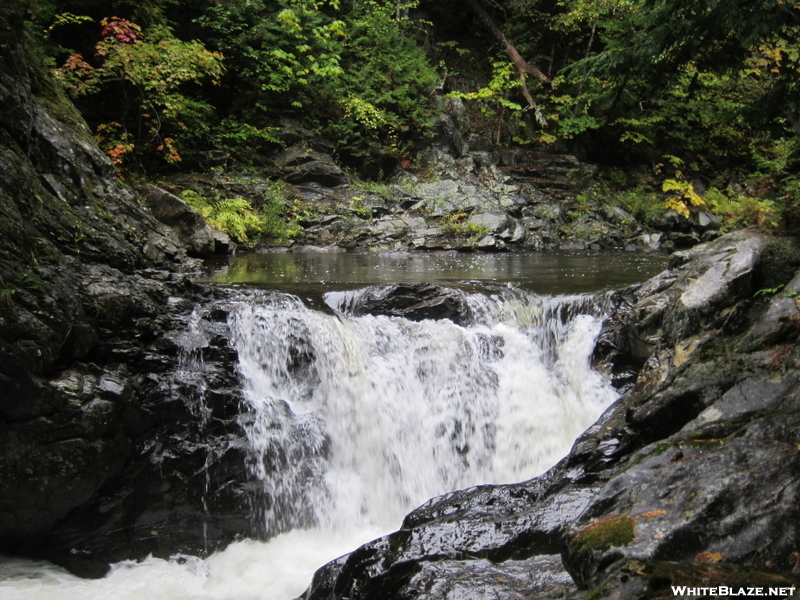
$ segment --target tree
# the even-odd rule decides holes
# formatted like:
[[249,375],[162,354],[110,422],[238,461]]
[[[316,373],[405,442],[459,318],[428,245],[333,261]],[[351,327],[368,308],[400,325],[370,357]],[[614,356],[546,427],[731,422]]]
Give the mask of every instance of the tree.
[[483,8],[477,0],[466,0],[467,7],[504,47],[505,51],[517,70],[522,93],[531,109],[542,126],[546,126],[546,121],[529,91],[526,80],[528,75],[533,75],[542,83],[548,83],[548,78],[541,70],[524,60],[514,45],[507,39],[505,35],[488,13]]
[[101,39],[95,46],[95,67],[79,54],[72,54],[57,72],[74,98],[97,94],[113,86],[122,86],[115,93],[119,108],[118,119],[97,125],[98,139],[116,163],[121,164],[124,157],[140,145],[154,149],[170,162],[180,161],[179,139],[182,135],[208,129],[212,107],[185,94],[182,87],[206,78],[217,83],[222,73],[222,55],[210,52],[198,41],[184,42],[175,38],[166,26],[153,26],[146,36],[138,25],[126,19],[112,17],[101,21]]
[[401,15],[414,3],[406,2],[398,8],[396,0],[364,0],[346,7],[335,0],[321,2],[309,0],[253,0],[210,5],[198,21],[206,30],[211,41],[226,57],[230,66],[227,84],[234,88],[238,99],[230,110],[236,117],[256,122],[273,121],[287,115],[300,119],[308,126],[334,139],[342,151],[354,152],[378,145],[389,151],[421,133],[431,121],[429,96],[435,85],[436,75],[423,52],[403,30],[410,21]]

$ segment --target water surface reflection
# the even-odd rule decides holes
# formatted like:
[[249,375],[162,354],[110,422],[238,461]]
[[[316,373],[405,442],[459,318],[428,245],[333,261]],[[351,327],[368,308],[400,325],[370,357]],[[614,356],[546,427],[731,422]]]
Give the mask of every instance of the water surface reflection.
[[420,253],[368,253],[299,251],[244,254],[208,263],[208,270],[202,281],[265,288],[296,294],[353,289],[375,284],[425,282],[454,287],[473,287],[477,284],[510,284],[535,293],[552,295],[602,291],[621,287],[646,280],[665,268],[668,257],[662,254],[601,251],[570,251],[539,253],[472,254],[450,252]]

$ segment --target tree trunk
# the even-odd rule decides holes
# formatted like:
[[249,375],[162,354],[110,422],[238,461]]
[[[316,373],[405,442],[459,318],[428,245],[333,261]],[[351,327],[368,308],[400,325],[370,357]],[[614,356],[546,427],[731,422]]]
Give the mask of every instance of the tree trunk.
[[541,70],[525,61],[511,42],[507,39],[502,31],[491,17],[476,0],[466,0],[467,6],[471,11],[503,46],[510,59],[517,69],[521,85],[521,89],[530,109],[534,110],[537,119],[543,127],[547,124],[545,119],[529,92],[526,81],[527,75],[533,75],[542,83],[548,83],[548,78]]

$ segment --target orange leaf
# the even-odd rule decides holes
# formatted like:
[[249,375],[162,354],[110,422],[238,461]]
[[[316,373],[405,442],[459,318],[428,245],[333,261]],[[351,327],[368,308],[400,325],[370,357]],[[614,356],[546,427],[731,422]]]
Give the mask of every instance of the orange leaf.
[[693,562],[696,564],[711,563],[716,563],[722,561],[722,553],[701,552],[695,557]]

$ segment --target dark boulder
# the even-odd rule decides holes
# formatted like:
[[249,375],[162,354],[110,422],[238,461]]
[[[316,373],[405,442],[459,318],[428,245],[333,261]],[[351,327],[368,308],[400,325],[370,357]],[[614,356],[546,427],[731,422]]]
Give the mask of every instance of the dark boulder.
[[180,198],[152,184],[147,184],[141,188],[141,192],[154,217],[174,230],[180,240],[186,247],[190,255],[200,257],[207,257],[215,253],[217,244],[213,229],[206,222],[202,215]]
[[235,359],[219,322],[200,317],[196,333],[208,340],[201,349],[170,341],[170,331],[186,331],[195,304],[215,300],[202,295],[178,269],[191,266],[175,233],[138,204],[136,196],[116,175],[114,166],[92,141],[91,133],[55,84],[42,76],[34,83],[27,70],[20,26],[3,29],[0,50],[0,205],[0,552],[48,558],[85,576],[101,576],[110,561],[187,552],[203,554],[253,530],[247,507],[253,493],[248,487]]
[[466,295],[457,290],[426,283],[410,283],[406,284],[393,284],[382,286],[371,286],[351,293],[337,294],[334,298],[329,295],[329,300],[335,309],[352,316],[373,315],[398,316],[414,321],[429,319],[448,319],[457,324],[468,324],[472,319],[472,311],[468,304]]
[[302,184],[315,183],[327,187],[334,187],[348,182],[348,177],[329,155],[308,149],[301,144],[289,148],[279,154],[276,160],[285,172],[284,178],[288,182],[294,184]]

